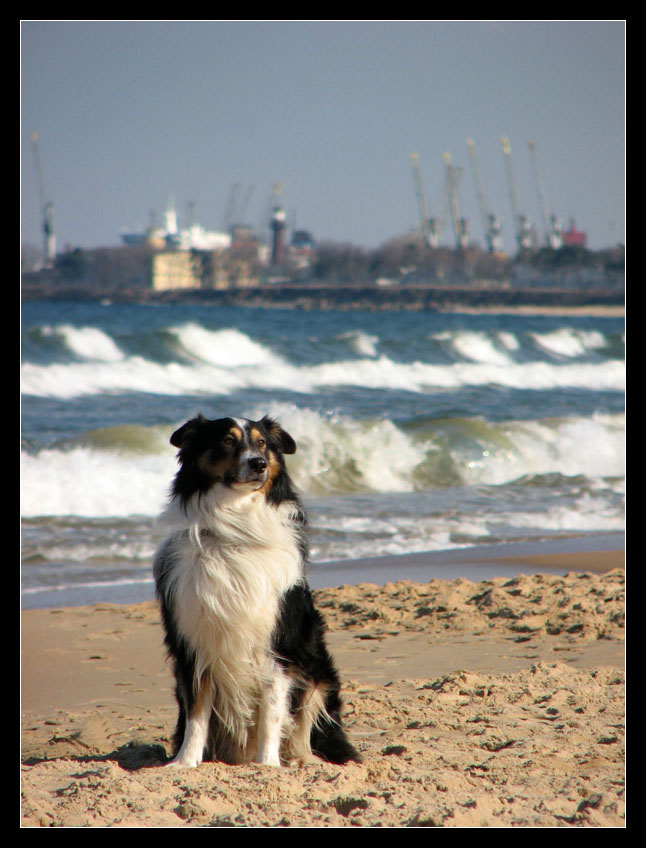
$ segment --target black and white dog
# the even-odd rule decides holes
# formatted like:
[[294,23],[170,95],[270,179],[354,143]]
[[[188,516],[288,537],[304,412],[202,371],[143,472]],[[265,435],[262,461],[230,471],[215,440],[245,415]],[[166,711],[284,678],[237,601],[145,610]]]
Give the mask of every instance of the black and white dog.
[[292,760],[309,761],[313,754],[334,764],[360,760],[341,724],[338,674],[325,643],[323,620],[315,608],[305,574],[307,554],[306,517],[287,472],[283,456],[296,451],[294,439],[268,416],[259,421],[234,418],[208,420],[199,414],[174,432],[170,440],[179,450],[179,468],[173,483],[170,505],[162,519],[169,522],[171,533],[155,555],[154,573],[169,656],[173,659],[179,715],[175,732],[173,765],[196,766],[204,759],[233,763],[254,762],[277,766]]

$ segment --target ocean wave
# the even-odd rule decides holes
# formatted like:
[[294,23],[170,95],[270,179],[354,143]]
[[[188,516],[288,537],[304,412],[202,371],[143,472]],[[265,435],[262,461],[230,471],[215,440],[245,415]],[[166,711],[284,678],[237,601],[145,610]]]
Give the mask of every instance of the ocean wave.
[[[623,414],[536,421],[488,422],[480,418],[430,419],[407,426],[388,420],[366,420],[279,404],[268,409],[246,411],[251,419],[269,410],[295,438],[298,445],[297,453],[287,459],[290,471],[299,490],[311,496],[371,492],[414,492],[436,487],[498,485],[539,475],[558,474],[569,477],[583,475],[586,479],[623,478],[625,471],[625,423]],[[127,426],[93,431],[67,444],[22,454],[21,508],[23,516],[67,515],[88,516],[156,515],[164,503],[176,465],[175,452],[162,428]]]
[[520,344],[514,334],[492,334],[479,331],[471,331],[451,332],[447,331],[433,337],[444,343],[460,359],[485,364],[506,366],[514,363],[510,352],[520,349]]
[[189,323],[184,325],[170,328],[168,332],[176,339],[177,348],[186,358],[199,362],[224,368],[233,368],[253,366],[267,366],[281,363],[281,358],[273,354],[269,348],[255,341],[242,332],[236,329],[209,330],[196,323]]
[[[163,361],[136,354],[127,354],[105,333],[88,327],[72,333],[65,331],[65,338],[81,360],[46,362],[27,361],[22,365],[21,382],[23,395],[64,399],[94,395],[128,393],[151,393],[159,395],[226,395],[249,388],[287,390],[309,395],[324,388],[350,387],[423,393],[437,389],[449,390],[472,386],[494,385],[510,388],[544,390],[567,388],[622,392],[625,388],[625,369],[622,359],[578,360],[572,349],[557,362],[553,357],[530,360],[520,357],[516,359],[518,339],[512,334],[459,333],[451,335],[450,344],[454,354],[453,361],[426,361],[419,357],[412,361],[402,361],[377,350],[377,339],[361,333],[353,333],[345,341],[362,355],[354,359],[333,359],[310,363],[280,355],[237,330],[209,331],[194,323],[165,331],[175,348],[173,358]],[[552,352],[568,350],[563,340],[559,343],[552,339],[544,346]],[[599,339],[588,339],[588,350],[600,343]]]
[[547,333],[531,333],[531,337],[539,348],[549,353],[560,357],[573,358],[582,356],[592,351],[597,352],[605,348],[607,344],[605,336],[598,331],[582,330],[576,330],[569,328],[563,328]]
[[70,515],[77,516],[102,517],[144,515],[157,515],[163,507],[176,466],[174,456],[170,451],[165,455],[96,449],[91,447],[78,446],[65,449],[46,449],[34,454],[21,452],[21,514],[25,517]]
[[379,354],[377,348],[379,341],[379,336],[367,333],[361,330],[352,330],[344,333],[337,337],[338,340],[349,345],[351,349],[361,356],[375,357]]

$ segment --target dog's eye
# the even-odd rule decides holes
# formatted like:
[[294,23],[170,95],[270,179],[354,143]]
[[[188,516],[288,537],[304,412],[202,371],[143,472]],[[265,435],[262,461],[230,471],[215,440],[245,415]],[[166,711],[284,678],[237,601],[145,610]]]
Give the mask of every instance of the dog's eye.
[[223,444],[227,446],[227,447],[231,447],[235,446],[236,442],[235,438],[231,435],[226,435],[223,440]]
[[266,444],[266,443],[264,439],[261,438],[257,440],[257,446],[260,448],[264,448]]

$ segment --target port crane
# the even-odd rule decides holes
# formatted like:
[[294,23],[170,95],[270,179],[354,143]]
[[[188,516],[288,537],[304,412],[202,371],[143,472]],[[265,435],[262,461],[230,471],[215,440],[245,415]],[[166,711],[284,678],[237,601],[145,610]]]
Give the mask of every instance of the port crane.
[[538,167],[535,143],[530,140],[528,144],[533,170],[540,210],[542,215],[545,232],[545,241],[547,246],[553,249],[557,249],[562,247],[563,242],[560,223],[558,219],[555,215],[548,212],[548,206],[543,185]]
[[226,209],[223,220],[223,231],[228,233],[233,225],[243,223],[249,203],[254,191],[254,185],[249,185],[240,203],[239,198],[241,187],[240,183],[237,182],[232,185]]
[[38,182],[41,207],[42,221],[44,240],[44,262],[46,266],[50,266],[54,263],[55,257],[55,237],[53,211],[54,209],[52,202],[48,199],[45,184],[40,148],[37,133],[33,132],[31,136],[32,147],[35,161]]
[[475,146],[474,140],[468,139],[466,143],[469,151],[475,185],[484,231],[487,248],[490,253],[499,253],[501,250],[501,227],[500,222],[497,216],[489,211],[488,206],[482,184]]
[[417,153],[411,153],[410,158],[417,201],[420,220],[420,231],[425,244],[429,247],[437,247],[438,239],[437,224],[434,219],[429,218],[428,211],[422,185],[421,172],[419,164],[419,157]]
[[228,232],[233,222],[234,214],[238,200],[238,196],[240,191],[240,184],[236,181],[232,186],[230,192],[222,223],[222,228],[224,232]]
[[506,164],[508,183],[516,236],[518,246],[521,250],[530,249],[533,244],[531,225],[527,217],[519,211],[511,162],[511,146],[508,137],[502,137],[501,139],[505,164]]
[[461,169],[453,165],[451,161],[451,153],[444,153],[443,158],[445,166],[447,181],[447,185],[454,235],[457,249],[462,249],[466,248],[468,244],[468,235],[466,221],[460,215],[457,191],[457,183],[461,173]]

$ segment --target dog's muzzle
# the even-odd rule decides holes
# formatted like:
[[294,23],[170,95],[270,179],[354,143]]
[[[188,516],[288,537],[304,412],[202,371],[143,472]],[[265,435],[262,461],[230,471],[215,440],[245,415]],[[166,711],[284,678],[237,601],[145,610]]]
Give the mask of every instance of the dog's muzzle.
[[240,464],[236,478],[236,482],[244,484],[255,483],[260,487],[266,482],[268,474],[268,463],[264,456],[260,455],[255,455],[248,458]]

